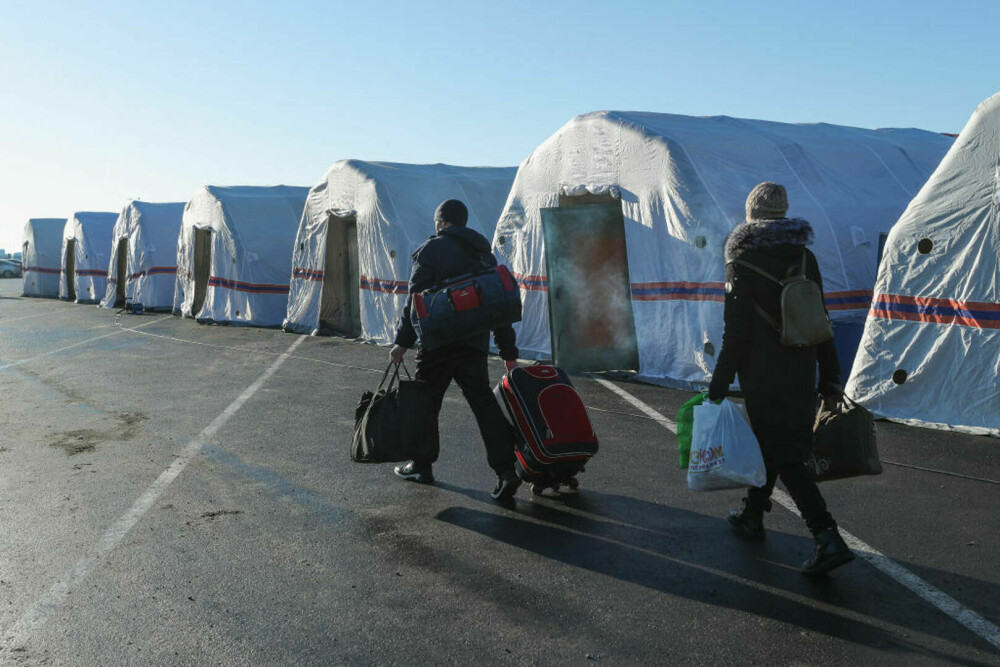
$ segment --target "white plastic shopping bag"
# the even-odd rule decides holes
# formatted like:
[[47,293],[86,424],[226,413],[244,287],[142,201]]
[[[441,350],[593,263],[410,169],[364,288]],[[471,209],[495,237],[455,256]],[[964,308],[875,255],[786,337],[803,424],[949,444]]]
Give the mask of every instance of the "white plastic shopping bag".
[[700,491],[763,486],[766,480],[766,472],[759,445],[747,419],[744,406],[724,399],[719,405],[707,402],[694,408],[692,441],[687,479],[690,490]]

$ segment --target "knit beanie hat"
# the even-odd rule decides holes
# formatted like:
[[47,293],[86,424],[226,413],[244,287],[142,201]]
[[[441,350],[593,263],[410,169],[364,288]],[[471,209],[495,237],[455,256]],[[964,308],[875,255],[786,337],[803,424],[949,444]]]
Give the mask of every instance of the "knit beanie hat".
[[465,226],[468,218],[468,211],[464,203],[456,199],[449,199],[442,202],[437,208],[434,215],[434,222],[445,222],[459,226]]
[[745,207],[747,220],[771,220],[784,218],[788,208],[787,194],[784,186],[771,182],[762,182],[754,187],[748,195]]

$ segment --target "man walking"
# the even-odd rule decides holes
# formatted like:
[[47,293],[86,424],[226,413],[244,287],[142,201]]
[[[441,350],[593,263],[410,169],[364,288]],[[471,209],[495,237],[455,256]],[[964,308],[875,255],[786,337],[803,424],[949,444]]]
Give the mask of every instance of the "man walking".
[[[419,347],[417,354],[416,378],[428,382],[434,393],[435,417],[439,414],[445,392],[453,379],[458,384],[474,414],[486,448],[488,463],[497,475],[497,484],[490,496],[501,502],[510,501],[521,483],[514,469],[514,436],[496,401],[490,384],[488,372],[489,330],[484,330],[465,339],[429,350]],[[390,355],[393,362],[401,362],[407,350],[417,344],[417,335],[410,319],[412,295],[440,284],[451,278],[480,271],[486,266],[497,266],[489,241],[476,231],[466,227],[469,212],[460,200],[450,199],[439,204],[434,216],[436,233],[414,253],[407,298]],[[514,329],[508,325],[493,331],[494,340],[508,371],[516,367],[518,354]],[[406,480],[426,484],[433,484],[432,460],[415,460],[394,469],[395,474]]]

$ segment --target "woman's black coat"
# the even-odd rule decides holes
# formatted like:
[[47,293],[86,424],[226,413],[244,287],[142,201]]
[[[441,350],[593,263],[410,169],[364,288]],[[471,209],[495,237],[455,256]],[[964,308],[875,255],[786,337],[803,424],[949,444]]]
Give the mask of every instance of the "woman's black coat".
[[812,242],[813,232],[808,222],[797,219],[746,222],[733,230],[726,242],[726,293],[724,313],[725,327],[722,346],[710,386],[709,398],[722,399],[737,374],[749,417],[769,468],[801,463],[807,457],[812,444],[812,432],[817,406],[817,362],[819,366],[820,389],[824,394],[840,384],[837,354],[832,341],[813,347],[799,348],[781,346],[777,331],[754,309],[755,302],[776,320],[780,321],[780,286],[745,267],[732,263],[735,258],[746,261],[781,279],[799,267],[803,252],[806,257],[806,276],[822,287],[822,279],[815,256],[805,247]]

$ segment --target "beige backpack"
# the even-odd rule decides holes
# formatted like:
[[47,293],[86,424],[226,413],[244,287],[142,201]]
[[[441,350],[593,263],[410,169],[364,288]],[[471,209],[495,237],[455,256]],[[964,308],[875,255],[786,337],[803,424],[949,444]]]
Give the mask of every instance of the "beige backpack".
[[799,272],[793,273],[794,267],[789,269],[789,275],[782,279],[778,279],[762,269],[744,260],[735,259],[731,262],[743,266],[776,283],[781,287],[780,299],[781,321],[777,321],[754,301],[755,309],[767,323],[778,332],[781,345],[791,347],[808,347],[832,340],[833,332],[825,307],[823,295],[817,283],[806,277],[806,255],[803,251]]

